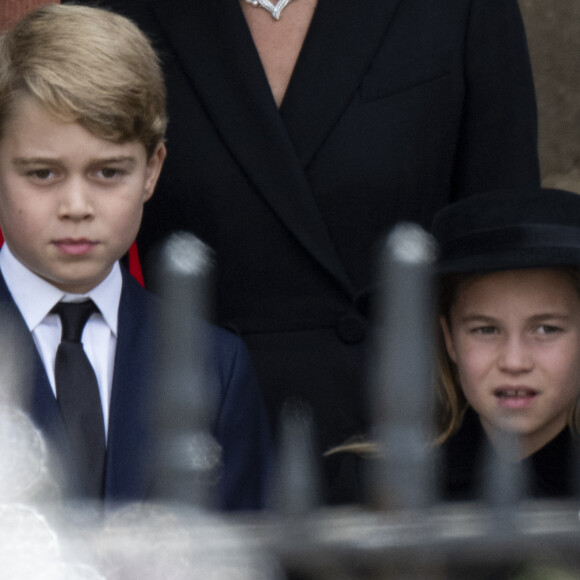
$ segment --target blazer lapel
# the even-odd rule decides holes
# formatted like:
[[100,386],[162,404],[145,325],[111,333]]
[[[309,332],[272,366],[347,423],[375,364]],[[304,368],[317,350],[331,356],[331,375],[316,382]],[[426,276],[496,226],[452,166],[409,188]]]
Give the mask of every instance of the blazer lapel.
[[178,0],[167,0],[162,6],[156,3],[153,7],[160,24],[166,31],[186,73],[214,125],[249,179],[279,218],[313,257],[332,275],[347,292],[352,293],[351,283],[339,258],[313,196],[303,168],[273,98],[263,69],[239,4],[230,0],[214,0],[210,2],[182,2]]
[[289,86],[280,110],[286,128],[297,151],[301,164],[306,167],[321,146],[324,140],[348,105],[360,84],[385,36],[401,0],[318,0],[317,8]]
[[150,487],[148,472],[152,455],[152,426],[150,412],[151,381],[155,378],[149,372],[155,357],[154,298],[142,288],[127,272],[123,270],[123,286],[119,308],[118,331],[114,373],[110,405],[105,493],[105,500],[143,500]]
[[[4,385],[4,388],[15,388],[18,392],[18,398],[14,403],[27,413],[43,434],[50,446],[63,459],[69,456],[69,446],[65,426],[61,416],[57,401],[50,384],[48,377],[32,336],[20,312],[15,304],[3,278],[0,273],[0,323],[4,332],[9,332],[11,347],[21,362],[18,366],[18,376],[6,378],[15,380],[18,384],[12,385]],[[9,356],[5,351],[3,356]]]
[[23,318],[15,304],[3,278],[0,273],[0,317],[3,331],[9,328],[11,343],[26,363],[19,365],[23,369],[23,374],[14,378],[23,384],[18,387],[20,399],[16,401],[26,412],[30,413],[37,424],[48,431],[55,421],[64,428],[57,402],[51,387],[45,370],[31,334]]

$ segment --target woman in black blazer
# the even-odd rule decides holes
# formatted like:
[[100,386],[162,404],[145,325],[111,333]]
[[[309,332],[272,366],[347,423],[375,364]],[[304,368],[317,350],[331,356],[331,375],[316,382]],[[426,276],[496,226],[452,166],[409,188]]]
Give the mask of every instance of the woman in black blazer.
[[[516,0],[292,0],[276,21],[262,8],[240,0],[108,0],[99,2],[131,17],[151,34],[160,51],[167,80],[169,100],[168,158],[154,199],[147,205],[139,245],[143,255],[171,230],[191,230],[214,248],[218,265],[215,304],[216,321],[242,335],[250,349],[274,426],[286,399],[302,400],[312,407],[322,450],[365,430],[366,349],[369,326],[367,304],[374,273],[373,247],[397,220],[411,220],[427,226],[436,210],[464,194],[539,182],[535,96],[524,30]],[[290,55],[278,77],[271,49],[287,45]]]

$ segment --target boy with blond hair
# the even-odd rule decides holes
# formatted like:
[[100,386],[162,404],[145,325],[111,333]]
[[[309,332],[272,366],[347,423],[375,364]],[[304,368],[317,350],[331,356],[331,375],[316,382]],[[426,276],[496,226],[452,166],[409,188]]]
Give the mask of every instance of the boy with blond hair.
[[[0,225],[6,242],[0,252],[0,306],[16,316],[18,330],[30,352],[34,368],[29,400],[22,402],[39,428],[73,467],[68,481],[75,496],[116,501],[147,500],[152,451],[150,370],[146,364],[155,358],[157,348],[154,322],[159,300],[140,286],[119,263],[138,233],[144,204],[152,195],[165,158],[165,88],[158,60],[147,38],[129,20],[101,9],[53,4],[33,11],[0,39]],[[256,509],[262,506],[271,460],[271,443],[262,404],[246,350],[235,336],[211,327],[211,351],[218,388],[214,432],[223,452],[218,505],[225,509]],[[70,329],[80,321],[83,349]],[[83,378],[71,387],[83,368]]]

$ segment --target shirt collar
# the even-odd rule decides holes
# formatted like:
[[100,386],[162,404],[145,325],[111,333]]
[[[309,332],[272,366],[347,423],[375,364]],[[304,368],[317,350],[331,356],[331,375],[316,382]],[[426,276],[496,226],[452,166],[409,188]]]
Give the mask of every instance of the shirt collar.
[[0,268],[8,288],[30,331],[34,330],[48,314],[55,304],[61,300],[76,301],[91,297],[99,309],[105,321],[115,336],[117,335],[118,312],[122,286],[122,277],[119,264],[116,262],[108,276],[98,285],[86,294],[73,294],[64,292],[40,277],[29,269],[14,256],[5,242],[0,251]]

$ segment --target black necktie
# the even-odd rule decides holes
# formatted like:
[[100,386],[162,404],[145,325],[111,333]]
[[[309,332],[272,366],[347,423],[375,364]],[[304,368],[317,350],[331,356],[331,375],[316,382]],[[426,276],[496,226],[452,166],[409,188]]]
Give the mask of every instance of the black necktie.
[[102,408],[97,380],[93,369],[87,357],[81,342],[81,338],[85,324],[93,312],[99,312],[92,300],[82,302],[60,302],[51,310],[60,316],[62,324],[62,337],[56,353],[55,375],[57,398],[66,427],[69,434],[74,454],[74,460],[80,474],[84,495],[93,498],[103,497],[104,468],[106,448]]

